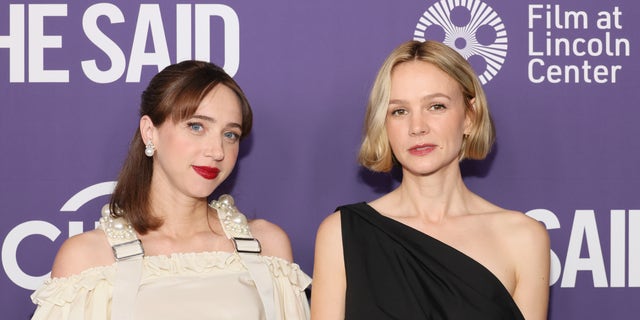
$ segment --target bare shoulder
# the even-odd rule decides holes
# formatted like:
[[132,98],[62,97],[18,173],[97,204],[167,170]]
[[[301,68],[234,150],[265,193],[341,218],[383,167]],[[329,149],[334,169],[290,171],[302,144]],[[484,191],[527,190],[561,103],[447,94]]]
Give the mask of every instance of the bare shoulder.
[[325,218],[321,223],[317,232],[315,247],[313,279],[313,293],[311,296],[311,319],[344,319],[346,284],[346,278],[342,246],[341,225],[341,215],[340,211],[336,211]]
[[502,242],[512,258],[516,283],[512,295],[526,319],[546,319],[549,293],[550,251],[550,240],[545,226],[540,222],[520,212],[506,211],[500,218],[501,223],[499,230],[504,238]]
[[72,237],[68,239],[63,243],[56,256],[52,269],[52,277],[57,278],[70,276],[91,268],[99,266],[109,265],[114,262],[113,253],[105,235],[102,230],[96,229]]
[[324,263],[328,261],[335,267],[344,264],[342,255],[343,249],[342,241],[341,218],[341,211],[336,211],[328,216],[322,221],[317,230],[315,248],[315,263],[316,265]]
[[544,225],[540,222],[528,216],[521,212],[508,210],[505,210],[499,213],[500,216],[497,222],[504,235],[509,237],[512,240],[520,242],[519,244],[532,243],[548,242],[548,234]]
[[482,220],[483,224],[488,223],[496,236],[510,243],[517,241],[519,246],[522,242],[533,241],[543,241],[548,237],[546,229],[543,224],[521,212],[502,208],[474,194],[476,212],[482,213],[474,216]]
[[473,193],[475,211],[483,214],[475,215],[492,225],[496,233],[510,238],[515,237],[519,238],[536,237],[541,237],[546,236],[546,230],[543,224],[519,211],[511,210],[500,207]]
[[268,256],[273,256],[281,258],[290,262],[292,262],[293,258],[291,246],[289,238],[285,231],[277,225],[266,220],[262,219],[257,219],[249,221],[249,225],[252,235],[260,241],[262,249],[262,254]]
[[511,253],[515,260],[521,263],[533,259],[541,259],[549,255],[550,243],[549,236],[544,224],[528,216],[521,212],[508,210],[502,210],[494,215],[492,221],[493,231],[495,235],[505,247]]
[[316,236],[314,260],[314,278],[317,273],[322,274],[321,270],[332,270],[329,274],[336,276],[341,273],[344,273],[344,264],[341,223],[341,215],[340,211],[336,211],[325,218],[321,223],[318,228]]
[[325,218],[321,223],[318,229],[318,234],[322,233],[333,234],[340,231],[341,229],[341,215],[340,211],[336,211]]

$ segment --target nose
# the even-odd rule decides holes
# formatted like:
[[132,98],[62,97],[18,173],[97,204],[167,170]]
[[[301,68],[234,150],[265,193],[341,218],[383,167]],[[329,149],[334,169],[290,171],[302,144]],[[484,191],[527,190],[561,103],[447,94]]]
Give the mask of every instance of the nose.
[[423,115],[414,113],[410,117],[410,123],[409,134],[412,136],[417,136],[427,134],[429,131],[429,127],[425,118]]
[[223,160],[225,155],[223,146],[223,142],[221,138],[214,138],[210,139],[207,139],[205,147],[205,156],[213,158],[215,161],[219,161]]

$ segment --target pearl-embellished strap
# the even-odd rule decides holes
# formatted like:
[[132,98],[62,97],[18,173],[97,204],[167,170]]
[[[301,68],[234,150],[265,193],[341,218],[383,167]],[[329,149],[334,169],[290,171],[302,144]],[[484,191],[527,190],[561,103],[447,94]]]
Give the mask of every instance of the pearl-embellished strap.
[[141,258],[144,254],[144,250],[141,242],[138,238],[132,226],[122,217],[115,218],[111,216],[109,205],[105,205],[102,209],[99,228],[104,231],[111,246],[116,260],[119,261],[135,258]]
[[263,305],[266,320],[275,320],[276,312],[273,283],[271,274],[269,268],[260,255],[261,249],[259,241],[253,237],[250,231],[246,217],[235,207],[233,198],[229,195],[224,194],[216,201],[211,201],[210,206],[218,211],[218,216],[226,236],[233,241],[237,252],[255,283]]
[[111,304],[111,320],[132,320],[135,308],[135,303],[140,282],[142,275],[142,259],[144,252],[142,245],[130,223],[121,217],[115,218],[111,216],[109,205],[105,205],[102,210],[99,228],[104,231],[110,244],[112,247],[117,266],[113,289]]
[[223,230],[224,230],[226,236],[233,241],[237,252],[244,253],[261,253],[261,247],[259,241],[253,237],[250,231],[246,217],[235,207],[233,198],[230,195],[226,194],[219,197],[220,199],[211,201],[210,206],[216,210]]

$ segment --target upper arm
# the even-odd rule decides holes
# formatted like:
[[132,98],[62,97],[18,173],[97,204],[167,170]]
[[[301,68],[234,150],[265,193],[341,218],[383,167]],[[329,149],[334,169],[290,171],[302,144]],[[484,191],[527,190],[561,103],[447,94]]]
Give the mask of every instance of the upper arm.
[[316,239],[313,276],[313,281],[311,299],[311,318],[315,320],[336,319],[344,319],[345,298],[346,288],[346,278],[343,253],[340,216],[340,212],[335,212],[325,219],[319,227]]
[[250,229],[252,233],[260,242],[262,250],[261,255],[278,257],[293,263],[293,256],[290,241],[285,231],[275,224],[263,219],[257,219],[249,222]]
[[547,320],[549,293],[550,253],[550,242],[547,231],[541,223],[527,217],[529,221],[522,227],[518,229],[520,234],[518,244],[517,253],[515,257],[517,262],[516,269],[516,277],[517,281],[515,290],[513,294],[514,300],[527,320]]
[[87,269],[98,266],[111,264],[115,261],[109,245],[104,234],[101,230],[94,230],[71,237],[64,242],[56,255],[52,268],[51,277],[54,278],[67,277],[81,272]]

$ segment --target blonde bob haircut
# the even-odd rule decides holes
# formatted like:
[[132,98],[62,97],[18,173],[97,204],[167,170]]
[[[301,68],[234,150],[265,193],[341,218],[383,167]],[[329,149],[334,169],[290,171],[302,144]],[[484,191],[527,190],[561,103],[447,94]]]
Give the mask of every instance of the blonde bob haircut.
[[395,160],[389,142],[385,126],[385,122],[390,99],[391,79],[391,73],[397,65],[411,61],[422,61],[432,64],[447,74],[459,84],[463,94],[467,112],[472,122],[469,134],[462,137],[463,142],[459,157],[460,162],[464,159],[484,159],[490,151],[495,139],[495,129],[489,113],[486,97],[479,81],[471,66],[458,52],[446,45],[435,41],[408,41],[397,47],[387,58],[378,73],[371,91],[365,116],[363,140],[358,157],[358,162],[370,170],[377,172],[389,172],[393,167]]

